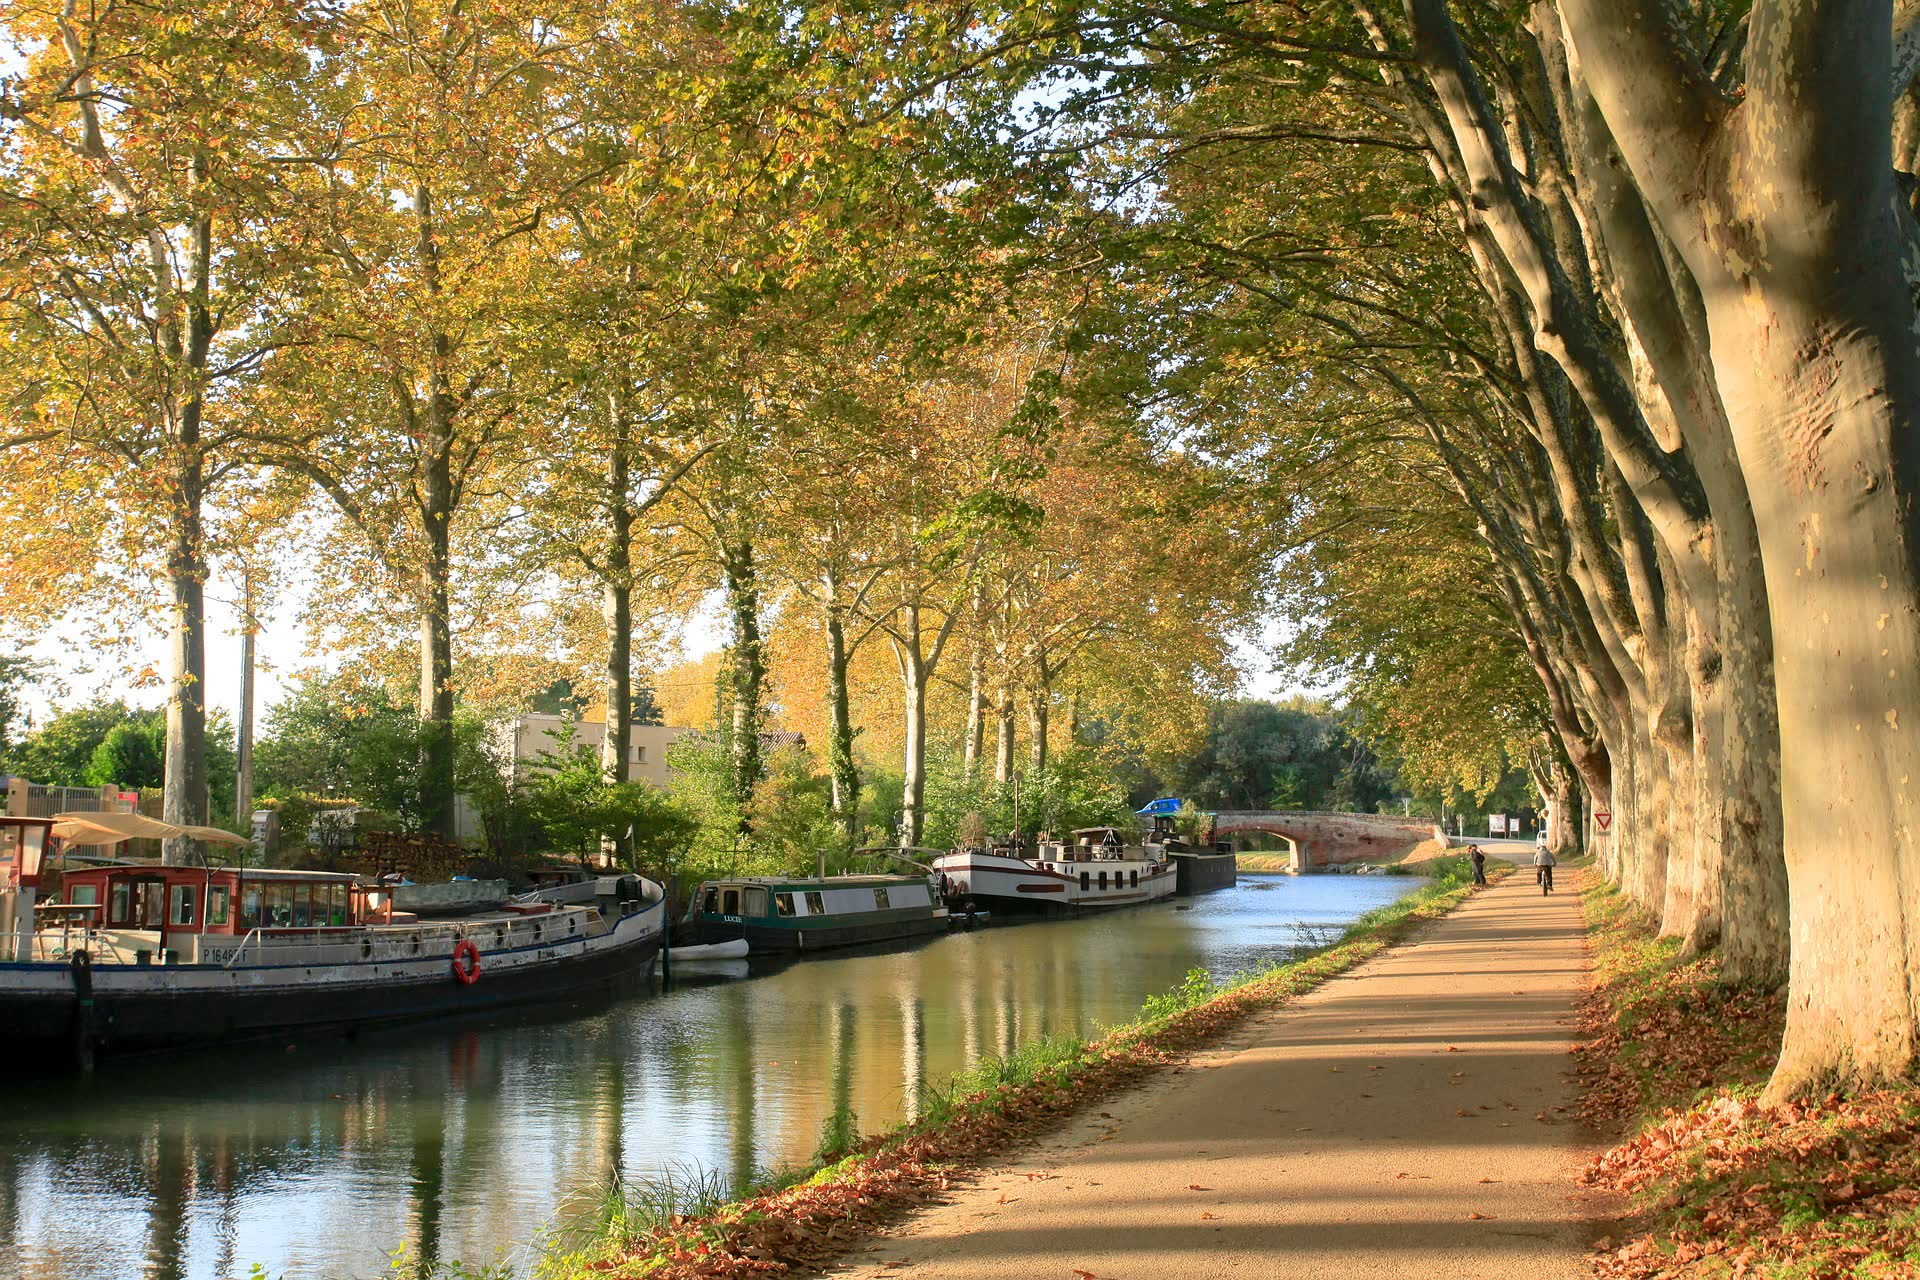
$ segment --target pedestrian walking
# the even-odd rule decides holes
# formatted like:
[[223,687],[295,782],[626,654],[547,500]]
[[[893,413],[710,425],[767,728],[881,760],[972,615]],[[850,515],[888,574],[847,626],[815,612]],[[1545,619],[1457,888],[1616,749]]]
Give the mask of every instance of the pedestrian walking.
[[1533,861],[1536,871],[1536,878],[1542,889],[1543,895],[1553,892],[1553,872],[1557,861],[1544,843],[1537,845]]
[[1486,856],[1484,852],[1479,846],[1475,845],[1472,848],[1471,857],[1473,880],[1474,885],[1488,885],[1486,873]]

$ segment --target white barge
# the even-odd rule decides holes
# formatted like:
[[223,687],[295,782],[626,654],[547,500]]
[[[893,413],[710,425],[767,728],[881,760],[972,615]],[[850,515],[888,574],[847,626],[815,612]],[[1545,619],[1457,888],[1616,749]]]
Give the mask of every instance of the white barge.
[[1159,845],[1127,844],[1118,829],[1101,827],[1075,831],[1068,840],[1041,839],[1030,853],[1022,844],[955,850],[933,860],[950,903],[973,902],[1006,910],[1059,914],[1143,904],[1171,896],[1176,889],[1177,873]]

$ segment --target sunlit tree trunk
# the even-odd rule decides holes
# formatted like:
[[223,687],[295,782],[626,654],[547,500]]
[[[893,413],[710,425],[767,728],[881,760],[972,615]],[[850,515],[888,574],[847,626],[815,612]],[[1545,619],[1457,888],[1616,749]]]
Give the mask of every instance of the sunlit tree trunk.
[[[202,509],[205,487],[205,462],[202,440],[205,381],[213,333],[209,294],[212,253],[212,218],[202,214],[191,227],[191,276],[183,300],[185,315],[177,353],[183,395],[179,398],[170,432],[169,464],[174,507],[166,565],[170,602],[169,681],[163,787],[164,820],[183,825],[205,825],[209,819],[206,759],[205,554]],[[198,841],[179,839],[162,842],[162,862],[181,864],[200,860],[203,849]],[[164,299],[168,265],[157,255],[152,265]],[[203,179],[203,160],[193,161],[195,182]]]
[[1915,230],[1890,169],[1892,47],[1888,5],[1839,0],[1757,3],[1749,23],[1746,95],[1735,105],[1697,74],[1667,10],[1651,0],[1564,0],[1563,9],[1584,72],[1637,181],[1702,287],[1715,372],[1752,502],[1769,597],[1779,714],[1783,830],[1791,906],[1791,964],[1787,1031],[1771,1090],[1777,1096],[1843,1078],[1865,1082],[1905,1076],[1920,1056],[1920,742],[1914,726],[1920,657],[1920,356],[1914,340]]

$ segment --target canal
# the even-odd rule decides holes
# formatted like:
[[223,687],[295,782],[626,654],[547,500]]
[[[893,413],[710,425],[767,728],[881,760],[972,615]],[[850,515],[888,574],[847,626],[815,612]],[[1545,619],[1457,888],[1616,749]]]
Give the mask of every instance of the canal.
[[89,1080],[0,1081],[0,1273],[7,1280],[229,1280],[258,1264],[277,1280],[342,1280],[385,1275],[390,1251],[406,1245],[418,1257],[525,1265],[528,1243],[576,1216],[616,1170],[630,1178],[709,1169],[737,1179],[753,1169],[807,1161],[836,1108],[850,1108],[868,1133],[913,1115],[929,1082],[1049,1032],[1083,1032],[1125,1020],[1196,966],[1222,976],[1276,959],[1417,886],[1413,878],[1251,875],[1232,891],[1084,919],[992,928],[894,953],[814,960],[747,977],[746,961],[698,976],[689,968],[666,994],[481,1026],[452,1026],[109,1065]]

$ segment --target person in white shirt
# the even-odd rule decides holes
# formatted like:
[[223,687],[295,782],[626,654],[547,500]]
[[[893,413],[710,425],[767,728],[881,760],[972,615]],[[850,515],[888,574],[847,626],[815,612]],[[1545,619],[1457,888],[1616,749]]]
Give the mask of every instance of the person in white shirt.
[[1533,861],[1536,871],[1536,879],[1541,886],[1544,895],[1553,892],[1553,871],[1557,861],[1546,845],[1537,845]]

